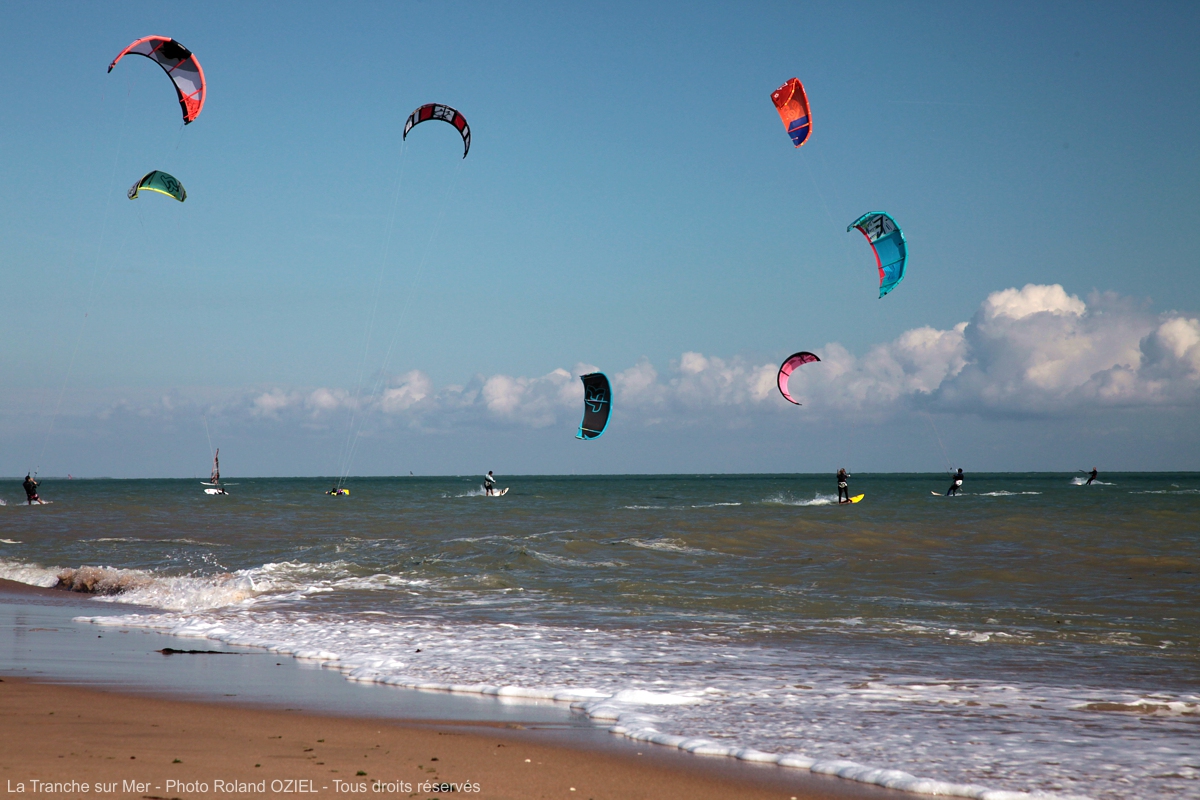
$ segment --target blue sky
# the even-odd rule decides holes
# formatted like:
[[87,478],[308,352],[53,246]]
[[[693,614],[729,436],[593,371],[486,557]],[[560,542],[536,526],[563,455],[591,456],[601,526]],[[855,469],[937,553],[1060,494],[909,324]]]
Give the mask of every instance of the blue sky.
[[[234,473],[277,474],[444,472],[743,471],[942,469],[948,460],[976,469],[1072,469],[1102,460],[1112,468],[1197,469],[1200,281],[1188,224],[1200,211],[1198,9],[1186,5],[762,4],[757,5],[396,3],[173,6],[159,3],[37,4],[10,7],[0,37],[0,267],[4,275],[0,474],[189,475],[205,467],[204,418]],[[169,82],[149,60],[127,59],[108,75],[105,66],[132,39],[152,33],[174,36],[198,54],[210,86],[202,117],[184,129]],[[844,228],[867,210],[888,210],[905,229],[912,255],[904,284],[882,301],[868,245]],[[577,373],[590,366],[620,376],[613,428],[598,442],[575,442]],[[830,369],[800,378],[810,400],[799,410],[759,390],[764,369],[800,348],[822,352]],[[813,108],[813,137],[793,150],[768,95],[793,74],[805,83]],[[468,159],[451,127],[433,123],[399,139],[408,112],[433,100],[461,109],[474,132]],[[175,173],[190,194],[184,205],[157,196],[127,201],[126,188],[151,168]],[[910,331],[948,331],[914,361]],[[361,431],[353,462],[338,454]]]

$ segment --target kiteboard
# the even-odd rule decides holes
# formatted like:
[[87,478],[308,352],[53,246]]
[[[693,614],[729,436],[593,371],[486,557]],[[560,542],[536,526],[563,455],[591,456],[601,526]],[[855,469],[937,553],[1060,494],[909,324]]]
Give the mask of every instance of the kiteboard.
[[325,492],[326,495],[335,496],[350,496],[350,490],[343,488]]
[[957,493],[952,495],[945,495],[941,493],[935,491],[931,491],[931,495],[939,497],[945,496],[950,497],[955,497],[959,496]]
[[507,487],[503,489],[489,494],[485,492],[485,496],[492,497],[499,497],[504,495],[508,492],[510,487]]
[[204,490],[205,493],[211,495],[227,495],[228,493],[216,488],[209,488]]
[[0,539],[0,543],[7,544],[19,544],[22,543],[18,540],[4,539]]
[[839,503],[839,505],[854,504],[860,502],[865,496],[865,494],[861,494],[851,497],[850,496],[848,503],[843,501]]

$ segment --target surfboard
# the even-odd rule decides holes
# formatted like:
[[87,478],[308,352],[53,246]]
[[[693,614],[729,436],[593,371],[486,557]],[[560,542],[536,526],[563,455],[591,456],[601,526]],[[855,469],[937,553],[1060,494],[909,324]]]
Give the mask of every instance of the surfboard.
[[865,496],[865,494],[860,494],[850,498],[850,503],[853,504],[860,502]]
[[510,487],[507,487],[499,491],[488,495],[485,490],[485,496],[492,497],[499,497],[504,495],[508,492]]
[[227,495],[228,493],[215,488],[209,488],[204,490],[205,493],[211,495]]

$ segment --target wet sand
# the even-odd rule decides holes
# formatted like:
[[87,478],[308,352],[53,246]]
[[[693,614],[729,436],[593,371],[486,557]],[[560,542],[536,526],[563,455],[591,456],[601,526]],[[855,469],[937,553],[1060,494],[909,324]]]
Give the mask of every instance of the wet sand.
[[84,796],[78,785],[88,783],[91,795],[152,798],[216,796],[243,797],[294,794],[436,797],[448,792],[491,798],[657,798],[722,799],[900,797],[897,793],[863,790],[832,780],[824,787],[786,786],[767,777],[738,779],[696,764],[694,769],[658,758],[640,758],[541,744],[495,724],[425,724],[340,718],[158,699],[6,678],[0,684],[0,713],[6,721],[0,732],[0,777],[11,790],[47,793],[37,782],[68,784],[48,793],[61,796]]
[[[152,648],[210,649],[210,643],[133,632],[128,635],[69,621],[71,616],[128,611],[129,607],[108,608],[71,593],[4,582],[0,594],[9,640],[28,657],[4,665],[0,693],[0,779],[10,793],[141,798],[254,797],[293,795],[439,797],[446,793],[491,798],[638,798],[704,800],[708,798],[885,799],[911,796],[790,769],[702,757],[624,740],[576,719],[566,709],[480,702],[476,699],[353,685],[328,670],[305,670],[275,655],[246,652],[246,658],[214,655],[162,655]],[[339,702],[319,702],[340,693],[374,699],[372,714],[356,704],[350,715],[333,713]],[[281,697],[255,689],[269,682],[294,693],[287,704],[304,710],[283,710]],[[80,661],[89,673],[66,669],[65,660]],[[213,686],[231,690],[217,698]]]

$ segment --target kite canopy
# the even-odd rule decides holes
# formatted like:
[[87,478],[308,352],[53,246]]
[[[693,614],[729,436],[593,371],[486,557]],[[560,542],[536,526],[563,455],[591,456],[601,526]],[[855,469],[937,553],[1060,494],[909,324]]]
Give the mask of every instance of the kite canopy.
[[183,113],[184,125],[196,120],[202,109],[205,101],[206,87],[203,70],[192,52],[171,38],[159,36],[148,36],[137,40],[121,51],[108,67],[109,73],[125,55],[132,54],[144,56],[156,62],[173,81]]
[[416,125],[431,119],[442,120],[451,124],[460,132],[464,145],[464,159],[469,151],[471,137],[469,127],[463,115],[453,108],[440,104],[426,104],[413,111],[405,123],[402,139],[406,139],[408,132]]
[[160,193],[174,198],[181,202],[186,200],[186,191],[179,181],[169,174],[158,170],[154,170],[147,174],[131,187],[128,193],[129,199],[137,199],[140,191],[146,190]]
[[800,351],[788,357],[781,365],[777,377],[778,388],[785,399],[794,404],[802,405],[791,396],[788,390],[788,381],[791,374],[801,365],[820,361],[819,357],[810,352]]
[[894,289],[904,278],[907,255],[906,242],[902,231],[891,216],[883,212],[869,212],[858,219],[847,228],[847,232],[855,228],[864,234],[871,245],[876,256],[880,279],[879,298],[883,297]]
[[576,438],[587,440],[598,438],[606,430],[611,410],[611,388],[607,377],[602,373],[592,373],[581,376],[585,391],[583,418]]
[[771,97],[782,121],[795,146],[800,147],[805,143],[811,131],[811,120],[809,104],[803,85],[798,78],[792,78],[772,93]]

